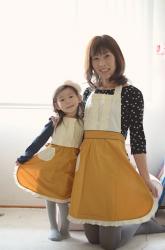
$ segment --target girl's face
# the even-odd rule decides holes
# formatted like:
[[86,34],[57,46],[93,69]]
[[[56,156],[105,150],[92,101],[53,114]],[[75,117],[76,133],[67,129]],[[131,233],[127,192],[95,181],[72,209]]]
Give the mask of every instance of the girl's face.
[[72,88],[67,87],[67,88],[60,92],[57,97],[56,106],[57,109],[63,111],[67,117],[75,117],[75,114],[76,116],[78,106],[81,101],[81,97],[76,94]]
[[94,70],[101,79],[103,83],[105,82],[109,82],[110,77],[114,74],[116,68],[116,64],[114,55],[108,50],[104,50],[101,54],[96,55],[92,57],[92,66]]

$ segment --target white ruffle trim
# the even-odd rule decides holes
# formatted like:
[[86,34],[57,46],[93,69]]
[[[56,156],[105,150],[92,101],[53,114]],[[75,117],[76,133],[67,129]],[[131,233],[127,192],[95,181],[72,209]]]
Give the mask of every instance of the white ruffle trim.
[[19,167],[19,166],[16,165],[14,169],[14,173],[13,176],[14,174],[14,179],[17,186],[23,190],[27,192],[32,194],[34,197],[39,198],[43,198],[43,199],[59,203],[65,203],[70,202],[70,198],[68,199],[62,200],[50,197],[45,196],[34,192],[29,189],[28,189],[24,187],[19,183],[17,178],[17,174],[16,174]]
[[70,222],[77,224],[86,224],[86,223],[94,225],[105,226],[118,226],[134,224],[140,224],[149,221],[155,214],[157,210],[158,206],[158,199],[156,198],[154,198],[154,201],[153,206],[151,210],[148,214],[143,217],[129,220],[115,221],[105,221],[85,219],[77,219],[69,215],[68,216],[68,220],[69,218]]

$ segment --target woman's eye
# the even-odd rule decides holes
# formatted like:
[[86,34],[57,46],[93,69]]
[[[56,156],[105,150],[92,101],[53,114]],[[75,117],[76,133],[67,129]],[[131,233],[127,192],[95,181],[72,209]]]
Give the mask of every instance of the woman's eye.
[[110,56],[110,54],[107,54],[106,53],[105,58],[109,58]]
[[69,96],[69,98],[73,98],[73,96]]
[[93,57],[92,60],[94,61],[96,61],[100,58],[96,57]]

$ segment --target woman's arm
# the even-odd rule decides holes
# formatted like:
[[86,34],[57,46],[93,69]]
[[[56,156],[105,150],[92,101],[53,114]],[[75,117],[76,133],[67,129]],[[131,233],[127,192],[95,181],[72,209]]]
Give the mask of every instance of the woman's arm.
[[141,92],[141,91],[136,88],[134,88],[134,89],[131,96],[130,109],[130,132],[131,152],[134,157],[139,173],[148,187],[152,193],[154,197],[158,197],[158,193],[157,189],[151,181],[148,169],[146,153],[146,142],[145,135],[143,127],[143,123],[144,103],[143,96]]
[[92,92],[92,89],[89,87],[87,87],[84,92],[83,95],[82,101],[84,105],[85,108],[86,103],[88,98]]
[[147,161],[146,154],[144,153],[140,154],[135,154],[133,155],[138,169],[139,173],[144,180],[146,184],[152,193],[154,197],[158,197],[158,191],[157,189],[151,181],[149,174],[147,163]]

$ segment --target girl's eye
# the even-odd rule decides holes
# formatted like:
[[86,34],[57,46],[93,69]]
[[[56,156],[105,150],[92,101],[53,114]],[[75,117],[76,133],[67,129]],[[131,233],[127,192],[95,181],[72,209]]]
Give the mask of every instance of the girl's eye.
[[69,96],[69,98],[73,98],[73,96]]
[[65,100],[63,99],[58,100],[61,102],[62,102]]

